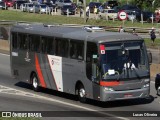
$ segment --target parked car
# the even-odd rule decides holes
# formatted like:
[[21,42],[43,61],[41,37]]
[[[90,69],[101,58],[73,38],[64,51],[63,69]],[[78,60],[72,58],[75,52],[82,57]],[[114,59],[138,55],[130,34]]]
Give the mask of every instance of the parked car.
[[94,13],[94,11],[95,5],[99,10],[99,8],[102,4],[99,2],[91,2],[90,1],[89,6],[90,13]]
[[160,14],[158,12],[155,16],[155,22],[160,23]]
[[35,13],[46,13],[47,8],[48,9],[46,4],[37,4],[39,5],[35,5]]
[[120,11],[121,7],[120,6],[116,6],[112,8],[118,13]]
[[[56,5],[52,3],[45,3],[47,6],[47,10],[51,12],[52,12],[52,9],[54,13]],[[57,8],[56,11],[57,13]]]
[[61,15],[67,15],[67,10],[68,8],[69,15],[75,15],[75,7],[71,5],[64,5],[61,9]]
[[129,10],[125,10],[125,11],[127,14],[127,20],[132,21],[132,20],[135,21],[136,19],[136,15],[134,11]]
[[27,3],[27,1],[21,0],[17,0],[19,1],[14,1],[13,6],[14,9],[17,9],[15,8],[20,9],[21,4]]
[[72,2],[69,0],[57,0],[55,3],[55,4],[57,8],[61,8],[65,5],[72,5]]
[[6,4],[4,2],[0,2],[0,9],[3,10],[8,9],[8,7],[4,5]]
[[[152,18],[153,16],[153,21],[155,21],[155,14],[152,12],[148,11],[144,11],[142,12],[143,16],[143,21],[145,21],[149,23],[152,22]],[[137,21],[141,21],[141,14],[140,14],[136,16]]]
[[135,14],[137,19],[140,15],[141,17],[142,10],[137,7],[138,6],[132,5],[130,5],[126,4],[128,5],[123,5],[119,10],[119,11],[123,10],[126,11],[130,10],[128,11],[133,11]]
[[24,3],[23,5],[22,3],[20,7],[21,11],[26,12],[34,12],[34,5],[31,3]]
[[118,6],[118,1],[116,0],[109,0],[105,3],[104,4],[104,9],[113,9],[113,7]]
[[4,1],[8,8],[9,7],[13,7],[13,1],[11,0],[4,0]]
[[138,8],[138,7],[134,5],[130,5],[126,4],[128,5],[123,5],[120,10],[129,10],[136,11],[140,11],[142,10]]
[[28,3],[30,4],[27,4],[26,9],[27,12],[34,12],[34,5],[32,3]]
[[103,12],[99,13],[99,17],[102,19],[106,19],[106,16],[108,16],[108,19],[114,19],[112,18],[116,19],[118,14],[117,13],[114,9],[104,9]]
[[157,91],[157,95],[159,95],[160,97],[160,73],[156,75],[155,82],[155,87]]

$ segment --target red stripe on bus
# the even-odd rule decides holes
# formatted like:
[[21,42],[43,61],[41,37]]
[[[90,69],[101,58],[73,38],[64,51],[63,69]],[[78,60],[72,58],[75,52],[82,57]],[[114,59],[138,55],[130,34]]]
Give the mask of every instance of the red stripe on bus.
[[53,80],[55,84],[57,91],[58,89],[55,79],[54,74],[53,74],[51,66],[49,60],[48,56],[46,55],[50,68],[53,78]]
[[38,59],[38,57],[35,53],[35,61],[36,71],[37,71],[40,82],[40,83],[42,87],[46,88],[46,84],[42,73]]
[[108,82],[104,81],[100,81],[100,85],[103,86],[117,86],[121,83],[117,81]]

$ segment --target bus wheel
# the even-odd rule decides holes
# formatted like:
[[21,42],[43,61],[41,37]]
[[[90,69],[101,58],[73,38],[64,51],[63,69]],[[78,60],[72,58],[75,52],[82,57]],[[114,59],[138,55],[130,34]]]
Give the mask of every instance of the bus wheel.
[[80,102],[85,103],[86,101],[86,93],[84,87],[81,85],[78,90],[78,94],[79,100]]
[[34,91],[38,92],[40,88],[39,87],[39,81],[37,75],[34,73],[32,76],[31,81],[32,79],[32,86]]
[[157,95],[160,96],[160,86],[158,86],[157,91]]

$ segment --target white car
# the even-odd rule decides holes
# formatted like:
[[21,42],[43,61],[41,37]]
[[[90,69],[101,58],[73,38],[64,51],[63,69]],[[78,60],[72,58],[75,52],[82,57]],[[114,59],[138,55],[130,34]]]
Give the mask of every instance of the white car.
[[[99,16],[101,19],[117,19],[118,14],[117,13],[114,9],[104,9],[103,11],[99,13]],[[108,17],[109,18],[107,18],[107,17]]]
[[61,8],[65,5],[72,5],[72,2],[69,0],[57,0],[55,3],[55,4],[57,8]]
[[130,10],[124,12],[128,13],[127,14],[127,20],[128,20],[132,21],[133,19],[133,21],[136,20],[136,15],[134,11],[128,11]]

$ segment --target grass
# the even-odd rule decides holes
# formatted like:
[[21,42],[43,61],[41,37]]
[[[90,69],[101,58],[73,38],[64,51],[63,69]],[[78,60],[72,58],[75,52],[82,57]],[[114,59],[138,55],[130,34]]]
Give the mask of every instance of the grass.
[[155,39],[155,41],[153,45],[152,42],[150,39],[144,39],[145,41],[146,46],[150,48],[157,49],[159,49],[160,45],[160,39]]
[[[40,14],[29,13],[14,11],[0,10],[0,20],[5,20],[20,21],[37,22],[45,23],[50,24],[56,23],[63,24],[86,24],[102,26],[108,26],[112,27],[115,26],[119,26],[123,23],[120,21],[115,21],[113,24],[113,21],[108,21],[108,22],[104,20],[97,20],[91,19],[86,23],[84,23],[84,19],[77,17],[70,17],[54,15],[54,16],[43,14],[40,15]],[[152,27],[152,24],[146,23],[145,22],[143,26],[141,23],[136,23],[132,24],[130,21],[126,21],[125,23],[125,27],[137,27],[150,28]],[[147,47],[156,48],[158,48],[158,45],[160,45],[160,39],[156,39],[154,44],[152,44],[150,39],[145,39],[145,44],[146,42]],[[155,28],[158,27],[157,24],[155,24],[153,25]]]
[[[52,23],[67,24],[87,24],[92,25],[105,26],[109,26],[113,27],[114,26],[118,26],[122,25],[122,21],[114,21],[116,22],[103,20],[88,19],[90,20],[86,23],[85,23],[83,18],[77,17],[57,16],[59,15],[50,16],[52,15],[40,14],[28,13],[15,11],[1,10],[0,11],[0,20],[7,20],[20,21],[37,22],[47,23],[52,24]],[[125,21],[124,23],[124,27],[137,27],[150,28],[154,26],[155,28],[158,27],[160,27],[156,23],[153,25],[150,23],[144,23],[143,25],[140,23],[136,22],[133,24],[132,25],[131,21]]]

